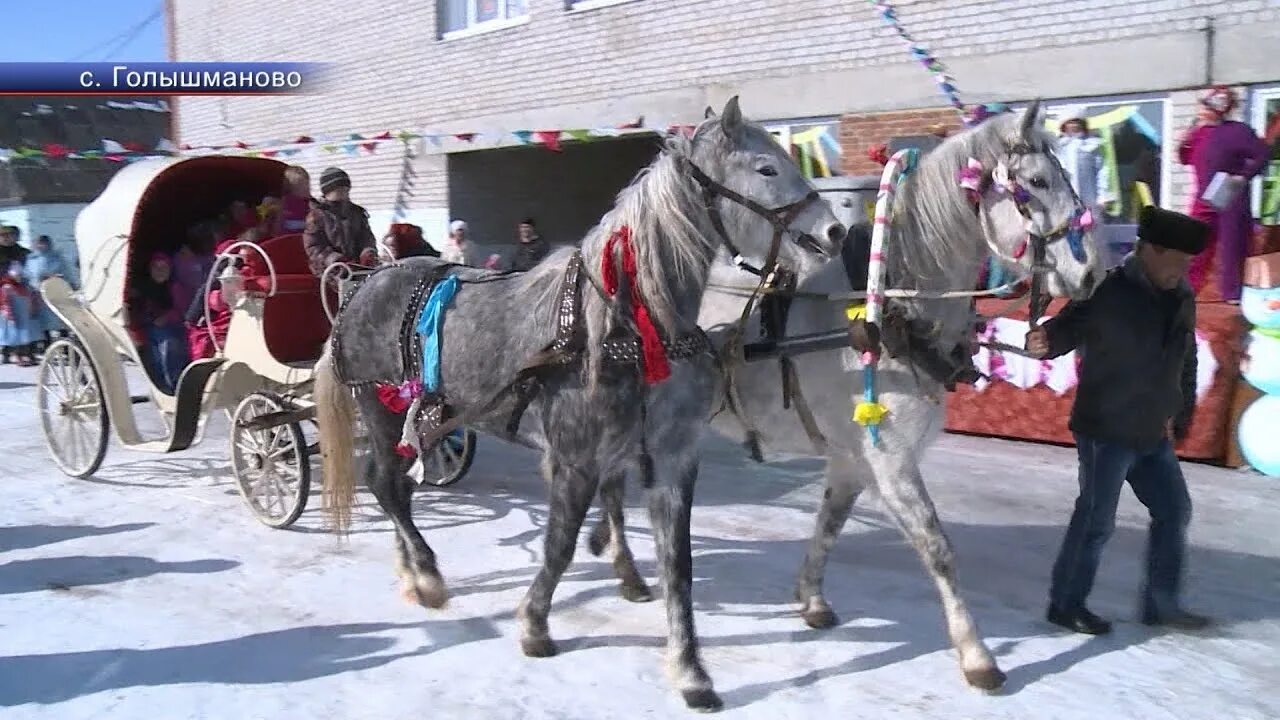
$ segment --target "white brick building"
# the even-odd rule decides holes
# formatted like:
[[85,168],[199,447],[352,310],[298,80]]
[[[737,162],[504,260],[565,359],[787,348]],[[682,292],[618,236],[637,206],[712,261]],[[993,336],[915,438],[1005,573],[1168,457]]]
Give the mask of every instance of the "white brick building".
[[[644,116],[649,127],[696,122],[704,109],[738,93],[749,116],[767,121],[838,124],[851,116],[941,105],[934,85],[869,5],[845,0],[415,0],[276,0],[267,11],[257,0],[168,0],[172,56],[181,61],[332,61],[338,70],[332,91],[321,97],[251,98],[183,98],[176,109],[179,143],[255,142],[293,135],[428,127],[445,132],[529,130],[617,125]],[[948,65],[966,102],[1023,101],[1033,97],[1098,109],[1146,103],[1141,112],[1163,151],[1160,203],[1181,207],[1184,174],[1171,163],[1173,139],[1194,107],[1194,90],[1210,80],[1245,87],[1246,113],[1280,103],[1280,0],[913,0],[896,4],[903,25]],[[435,241],[449,212],[467,217],[483,241],[506,242],[518,217],[534,213],[552,238],[573,233],[595,212],[652,150],[604,140],[554,155],[539,147],[490,152],[496,134],[475,144],[447,143],[441,151],[427,146],[414,163],[418,176],[412,207],[432,218],[428,232]],[[390,210],[403,162],[398,152],[336,159],[353,174],[356,198],[373,210]],[[847,146],[844,165],[857,173],[862,148]],[[306,160],[317,173],[326,158]]]

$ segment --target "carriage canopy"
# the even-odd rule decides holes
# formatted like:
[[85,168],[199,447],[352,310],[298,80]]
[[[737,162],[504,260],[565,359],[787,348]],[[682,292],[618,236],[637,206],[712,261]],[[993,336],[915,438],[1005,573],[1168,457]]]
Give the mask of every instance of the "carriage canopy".
[[155,251],[174,252],[187,240],[188,229],[196,223],[220,216],[235,199],[255,204],[264,196],[280,194],[286,164],[273,159],[233,156],[206,156],[193,158],[162,158],[137,161],[116,174],[99,197],[81,212],[76,223],[76,241],[80,258],[83,293],[90,308],[100,319],[112,319],[122,324],[126,291],[132,279],[146,272],[148,258]]

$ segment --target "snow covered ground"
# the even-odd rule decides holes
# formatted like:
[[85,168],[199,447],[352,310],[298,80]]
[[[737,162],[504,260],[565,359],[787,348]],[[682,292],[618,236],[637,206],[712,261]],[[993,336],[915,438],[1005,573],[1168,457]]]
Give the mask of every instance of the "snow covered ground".
[[[546,509],[531,454],[484,438],[472,473],[453,488],[420,493],[416,506],[418,521],[439,554],[455,599],[435,614],[401,601],[395,589],[390,528],[366,493],[348,544],[325,533],[317,509],[308,511],[293,531],[268,530],[249,515],[234,488],[227,460],[225,422],[220,420],[200,447],[173,456],[144,455],[112,447],[97,478],[69,481],[48,460],[33,408],[35,370],[3,366],[0,373],[0,712],[2,718],[513,718],[683,717],[689,714],[662,674],[664,623],[661,603],[633,605],[618,598],[608,566],[582,550],[557,594],[550,625],[564,652],[539,661],[520,655],[512,614],[535,570]],[[832,558],[827,594],[844,624],[825,632],[806,629],[789,600],[820,491],[818,463],[801,459],[757,467],[726,442],[709,441],[694,519],[695,599],[705,658],[731,718],[1204,718],[1242,720],[1280,718],[1280,482],[1244,473],[1187,464],[1194,502],[1188,602],[1221,620],[1215,629],[1197,637],[1153,632],[1134,620],[1145,530],[1142,507],[1127,493],[1092,604],[1098,612],[1119,620],[1114,635],[1093,639],[1061,633],[1041,620],[1050,565],[1074,496],[1074,452],[1067,449],[947,436],[933,452],[925,472],[958,553],[962,590],[1010,681],[1002,695],[986,696],[966,688],[945,640],[937,596],[914,556],[875,508],[858,508]],[[628,514],[641,569],[652,578],[652,546],[643,511]]]

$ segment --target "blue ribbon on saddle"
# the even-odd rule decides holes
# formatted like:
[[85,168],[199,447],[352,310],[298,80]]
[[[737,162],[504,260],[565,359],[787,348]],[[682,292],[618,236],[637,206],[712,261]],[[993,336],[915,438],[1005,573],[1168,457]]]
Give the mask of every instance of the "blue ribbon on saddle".
[[450,275],[435,285],[418,319],[416,330],[422,340],[422,377],[424,392],[436,392],[441,384],[440,350],[441,338],[440,333],[445,310],[452,301],[460,284],[456,276]]

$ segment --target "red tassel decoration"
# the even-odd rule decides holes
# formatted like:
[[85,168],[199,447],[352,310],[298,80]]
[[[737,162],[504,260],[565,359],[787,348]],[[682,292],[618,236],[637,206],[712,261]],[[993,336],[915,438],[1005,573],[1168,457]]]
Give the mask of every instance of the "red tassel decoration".
[[619,289],[619,280],[613,257],[615,248],[620,248],[622,256],[622,271],[626,274],[630,288],[630,303],[634,320],[640,334],[643,365],[643,376],[646,384],[656,384],[670,377],[670,366],[660,336],[647,308],[641,299],[638,287],[636,258],[631,240],[631,232],[629,226],[623,226],[611,234],[606,244],[601,264],[602,281],[606,292],[611,296],[615,296]]
[[404,397],[397,385],[379,384],[375,388],[378,399],[387,409],[396,414],[401,414],[405,412],[411,403],[413,399]]
[[416,457],[417,453],[415,449],[410,445],[406,443],[398,443],[395,448],[395,452],[400,456],[406,458],[411,458]]
[[1021,259],[1024,255],[1027,249],[1028,245],[1028,241],[1025,237],[1015,250],[1013,254],[1014,259]]

